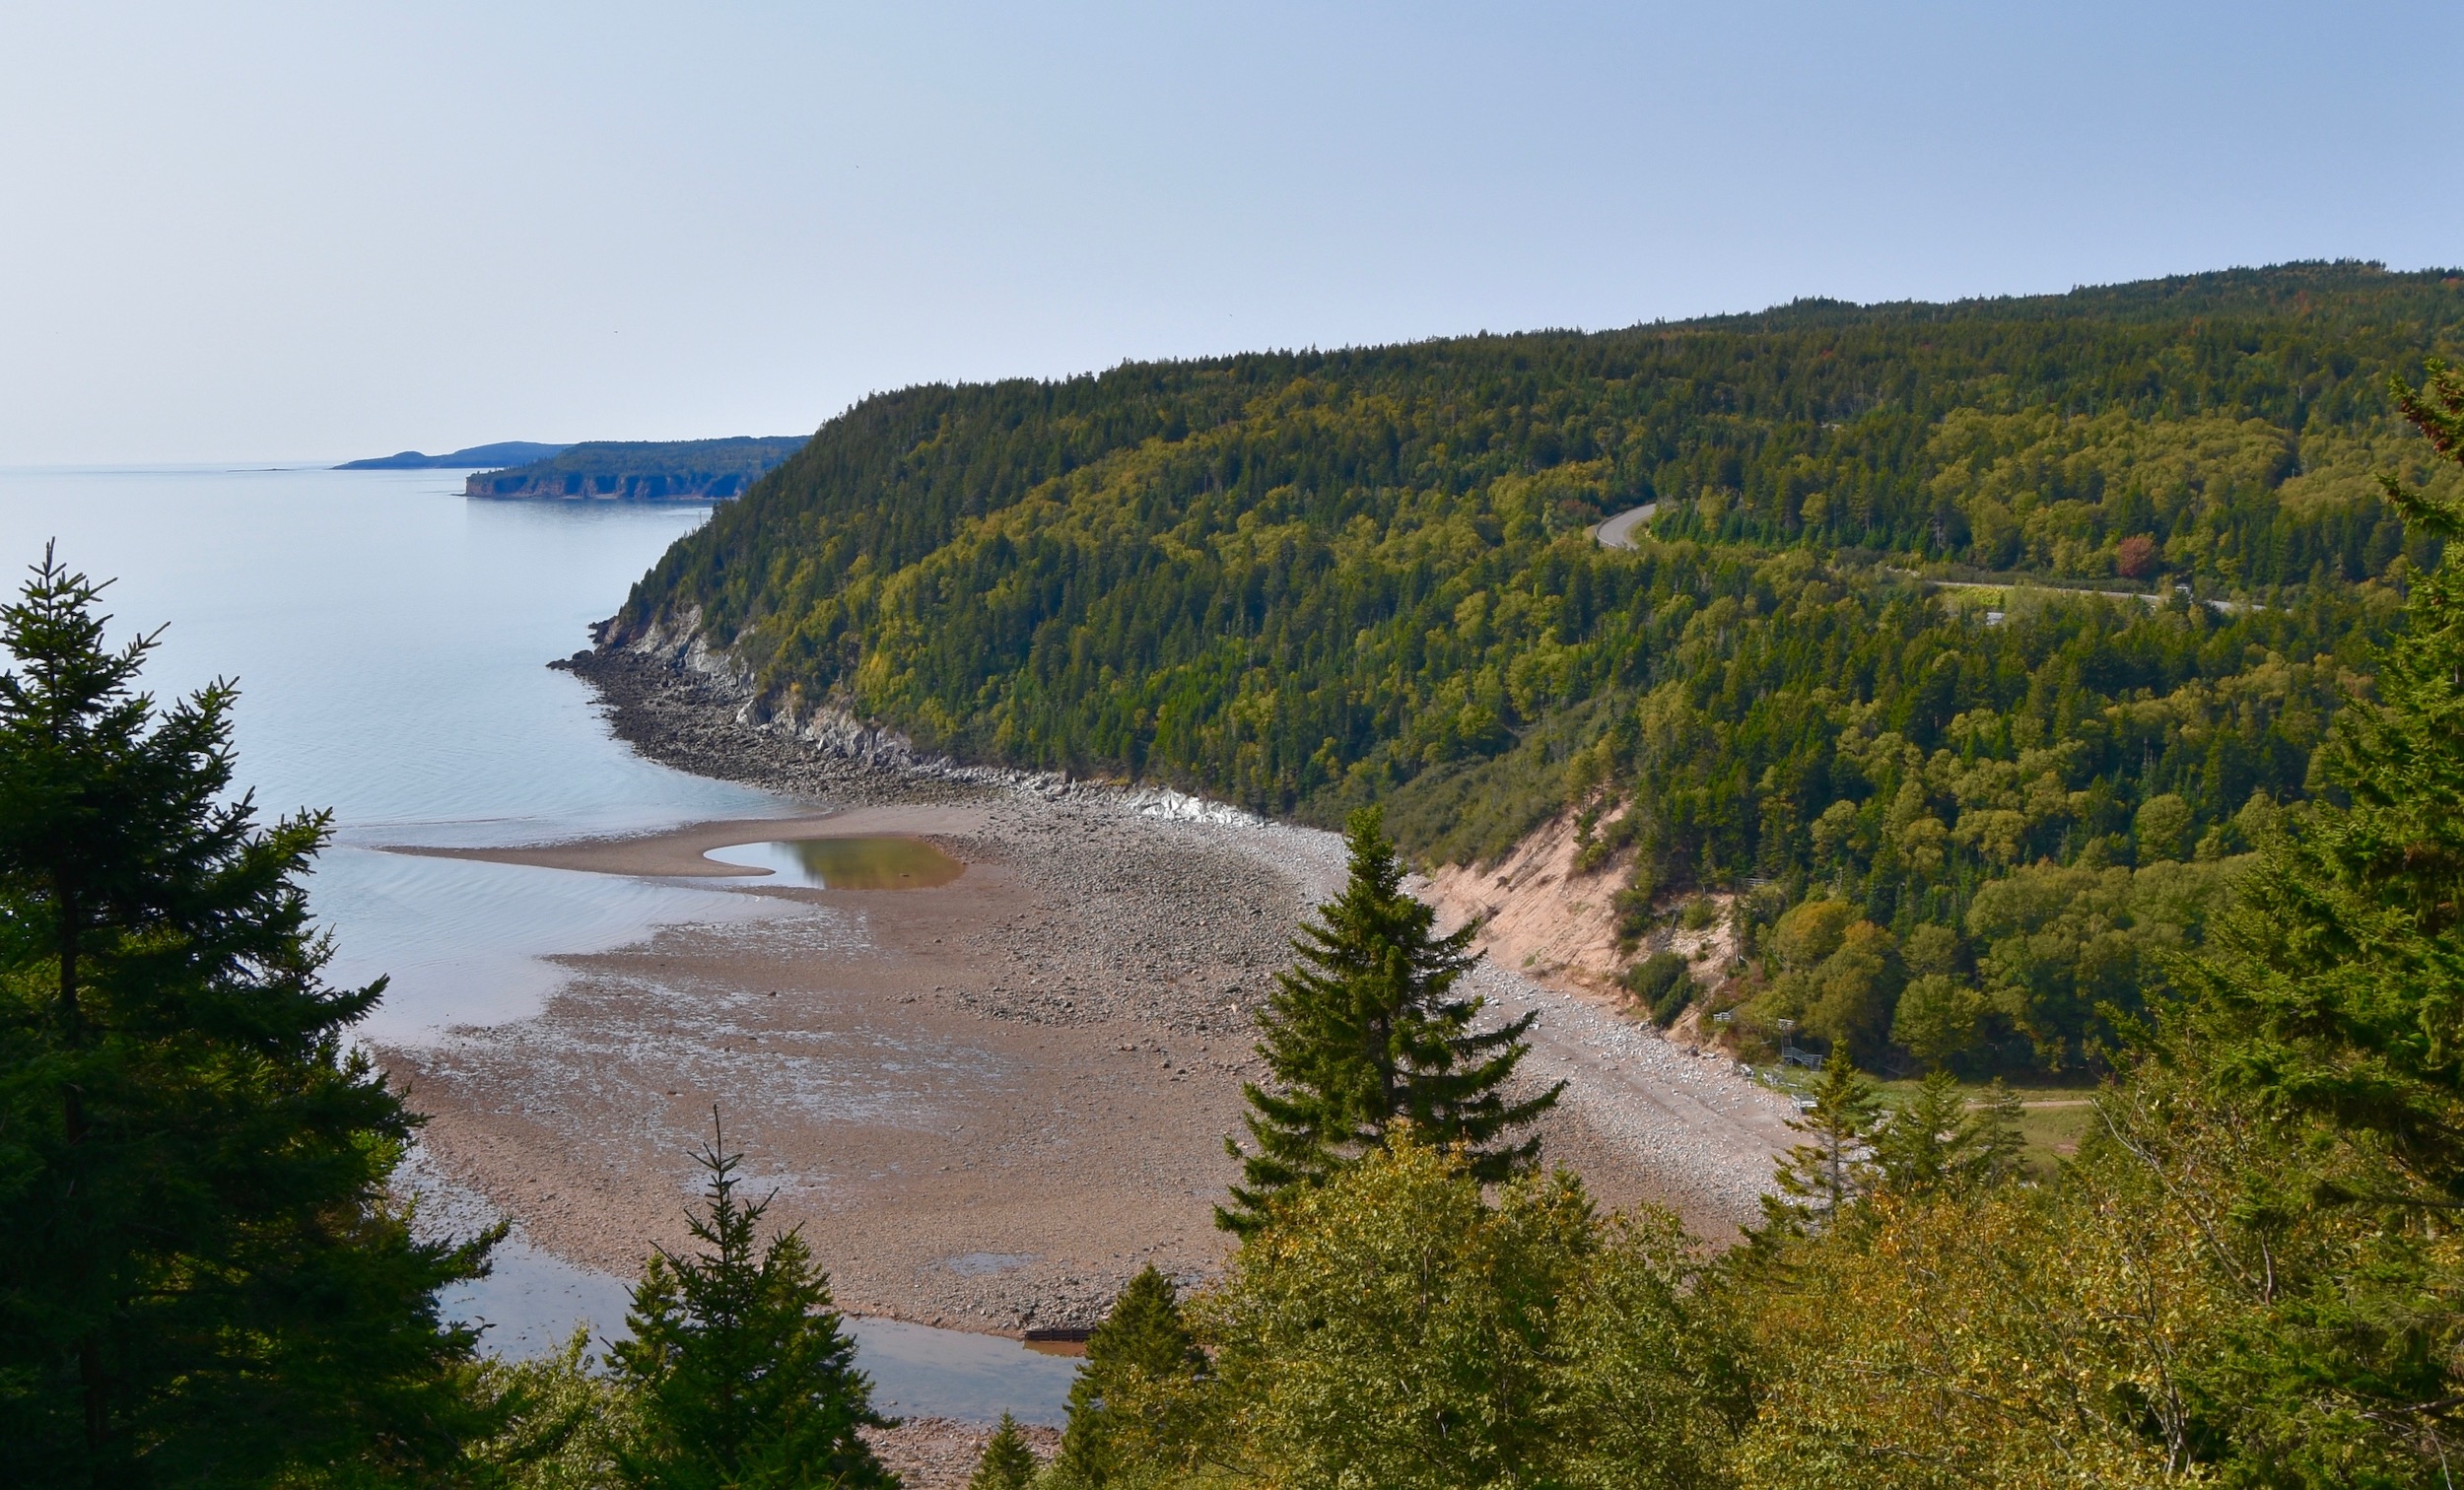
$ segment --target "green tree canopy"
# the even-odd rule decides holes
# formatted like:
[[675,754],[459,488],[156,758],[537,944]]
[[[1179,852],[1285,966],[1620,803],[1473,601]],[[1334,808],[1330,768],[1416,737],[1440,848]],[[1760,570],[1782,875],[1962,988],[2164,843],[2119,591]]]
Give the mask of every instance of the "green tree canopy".
[[[2098,1006],[2136,1013],[2199,919],[2154,934],[2120,896],[1989,962],[1970,910],[1993,884],[2026,870],[2209,865],[2248,850],[2244,807],[2304,797],[2311,752],[2441,539],[2406,525],[2372,474],[2395,466],[2442,501],[2464,481],[2404,430],[2384,376],[2464,345],[2464,278],[2312,263],[1950,305],[1811,304],[1678,324],[1125,366],[1095,377],[900,390],[863,401],[664,556],[628,600],[609,644],[703,633],[784,712],[842,706],[957,757],[1158,780],[1331,826],[1372,800],[1408,852],[1450,862],[1494,859],[1555,813],[1590,814],[1586,866],[1616,864],[1637,918],[1655,894],[1767,881],[1788,900],[1827,898],[1897,940],[1936,926],[1973,941],[1949,979],[1978,1000],[1928,983],[1908,1033],[1959,1069],[2081,1068],[2114,1037]],[[1869,945],[1790,1017],[1815,1021],[1877,1069],[1888,1058],[1902,978]],[[1634,548],[1603,549],[1588,531],[1607,514],[1647,503],[1656,512]]]
[[[1727,1295],[1753,1343],[1761,1401],[1736,1461],[1750,1481],[1778,1486],[2105,1485],[2433,1486],[2448,1484],[2464,1409],[2464,1261],[2453,1220],[2464,1190],[2464,1084],[2454,1054],[2463,1003],[2464,829],[2464,637],[2456,578],[2446,566],[2410,578],[2404,631],[2319,751],[2320,798],[2250,823],[2259,847],[2202,952],[2165,958],[2174,985],[2147,1021],[2122,1022],[2134,1045],[2120,1076],[2095,1095],[2089,1133],[2049,1184],[1945,1184],[1993,1149],[1991,1140],[1964,1143],[1942,1077],[1872,1141],[1882,1182],[1860,1200],[1829,1181],[1831,1143],[1802,1150],[1799,1185],[1854,1224],[1767,1229],[1753,1264],[1732,1268]],[[2427,388],[2397,395],[2444,454],[2464,451],[2464,384],[2434,365]],[[2464,508],[2400,486],[2388,497],[2432,532],[2464,532]],[[2142,826],[2142,850],[2179,848],[2178,814],[2163,808]],[[2143,852],[2140,876],[2190,869]],[[2043,934],[2010,907],[2013,943]],[[2102,880],[2123,870],[2051,870]]]
[[705,1250],[689,1257],[658,1249],[648,1261],[627,1321],[633,1337],[612,1347],[613,1362],[636,1401],[640,1429],[618,1455],[628,1483],[666,1490],[896,1486],[896,1478],[880,1465],[856,1430],[888,1422],[871,1408],[869,1380],[854,1366],[855,1347],[798,1229],[757,1242],[766,1200],[746,1204],[735,1195],[740,1155],[726,1153],[721,1129],[696,1157],[709,1174],[705,1208],[689,1214],[690,1228]]
[[2021,1141],[2017,1124],[2021,1108],[2017,1097],[1998,1081],[1981,1107],[1971,1108],[1957,1081],[1946,1071],[1930,1072],[1912,1099],[1882,1121],[1871,1148],[1880,1186],[1916,1194],[1949,1186],[1988,1184],[2011,1178],[2019,1168]]
[[415,1242],[385,1188],[416,1121],[348,1036],[383,990],[325,985],[326,942],[312,929],[303,881],[329,829],[321,812],[261,825],[249,797],[232,795],[231,686],[219,683],[162,709],[137,686],[153,638],[107,649],[97,585],[46,555],[15,603],[0,609],[0,642],[16,664],[0,676],[0,1480],[21,1484],[260,1485],[292,1478],[421,1481],[443,1472],[493,1420],[458,1391],[475,1336],[439,1319],[436,1290],[483,1271],[489,1237],[461,1246]]
[[1472,965],[1471,926],[1441,937],[1434,932],[1434,911],[1403,889],[1403,868],[1375,809],[1362,809],[1347,825],[1348,881],[1302,928],[1294,944],[1297,964],[1281,974],[1261,1021],[1260,1048],[1272,1085],[1245,1084],[1252,1152],[1227,1139],[1230,1154],[1242,1160],[1244,1185],[1232,1188],[1233,1204],[1217,1210],[1218,1225],[1248,1233],[1264,1222],[1274,1196],[1297,1185],[1315,1185],[1378,1144],[1398,1118],[1437,1142],[1464,1145],[1476,1174],[1494,1182],[1529,1166],[1538,1154],[1540,1138],[1513,1136],[1555,1103],[1563,1084],[1515,1101],[1505,1091],[1523,1055],[1536,1011],[1485,1030],[1475,1027],[1484,1000],[1455,995],[1455,985]]
[[1030,1490],[1041,1467],[1013,1416],[1005,1411],[989,1440],[968,1482],[967,1490]]
[[1723,1485],[1726,1444],[1747,1408],[1715,1317],[1692,1310],[1696,1267],[1675,1220],[1655,1211],[1602,1224],[1577,1179],[1564,1172],[1510,1181],[1490,1203],[1466,1152],[1433,1148],[1403,1126],[1384,1148],[1293,1199],[1236,1253],[1228,1279],[1194,1307],[1220,1377],[1211,1389],[1211,1429],[1183,1453],[1262,1484],[1381,1486],[1403,1490],[1539,1485],[1692,1487]]
[[1124,1480],[1126,1471],[1150,1466],[1193,1427],[1188,1388],[1205,1376],[1208,1367],[1185,1321],[1174,1282],[1150,1264],[1130,1279],[1089,1340],[1087,1354],[1069,1394],[1067,1417],[1053,1475],[1061,1486],[1094,1490]]
[[1823,1061],[1822,1078],[1808,1109],[1788,1124],[1809,1138],[1783,1155],[1775,1172],[1774,1190],[1761,1197],[1768,1227],[1782,1232],[1826,1226],[1872,1188],[1877,1176],[1872,1143],[1883,1124],[1882,1112],[1870,1083],[1858,1072],[1845,1050],[1836,1050]]

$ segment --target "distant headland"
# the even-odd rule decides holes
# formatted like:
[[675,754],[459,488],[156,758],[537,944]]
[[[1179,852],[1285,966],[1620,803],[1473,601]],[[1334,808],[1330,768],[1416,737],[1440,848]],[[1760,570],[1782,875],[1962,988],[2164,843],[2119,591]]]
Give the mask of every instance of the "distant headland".
[[341,470],[379,470],[455,468],[468,469],[513,467],[553,457],[573,446],[564,444],[513,440],[467,447],[444,454],[432,455],[408,449],[388,456],[356,460],[334,467]]
[[466,480],[465,495],[472,498],[590,501],[709,501],[735,497],[805,444],[807,436],[744,437],[682,441],[590,441],[568,446],[527,464],[475,473]]

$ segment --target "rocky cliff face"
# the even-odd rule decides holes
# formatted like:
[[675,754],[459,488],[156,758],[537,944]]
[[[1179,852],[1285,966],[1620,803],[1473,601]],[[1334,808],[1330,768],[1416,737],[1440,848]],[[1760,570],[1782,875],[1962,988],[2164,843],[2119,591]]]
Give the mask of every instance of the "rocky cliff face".
[[656,502],[724,500],[738,496],[803,446],[806,437],[732,437],[693,441],[593,441],[563,447],[528,464],[475,473],[466,479],[465,494],[471,498]]
[[1423,895],[1437,907],[1448,929],[1478,919],[1483,923],[1475,945],[1492,960],[1524,976],[1572,991],[1611,996],[1629,958],[1619,953],[1613,898],[1628,866],[1623,856],[1585,872],[1578,864],[1579,847],[1573,813],[1564,813],[1542,825],[1493,867],[1449,864],[1438,869]]
[[756,477],[742,472],[680,472],[623,473],[518,468],[509,471],[476,472],[466,479],[466,497],[501,499],[548,499],[582,501],[714,501],[739,496]]
[[[1708,896],[1718,914],[1708,926],[1690,930],[1663,923],[1630,950],[1620,950],[1615,898],[1631,867],[1631,853],[1614,856],[1588,871],[1581,867],[1576,815],[1570,810],[1541,825],[1494,866],[1446,865],[1414,890],[1439,910],[1440,925],[1448,929],[1478,920],[1477,950],[1502,967],[1544,986],[1628,1006],[1620,978],[1639,958],[1663,949],[1684,956],[1702,978],[1715,979],[1738,955],[1729,910],[1733,895]],[[1689,1046],[1703,1041],[1698,1010],[1689,1010],[1670,1036]]]

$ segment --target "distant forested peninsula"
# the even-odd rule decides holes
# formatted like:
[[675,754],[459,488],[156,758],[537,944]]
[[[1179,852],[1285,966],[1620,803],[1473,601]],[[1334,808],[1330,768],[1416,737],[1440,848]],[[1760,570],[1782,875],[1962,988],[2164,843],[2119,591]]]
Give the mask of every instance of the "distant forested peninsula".
[[740,437],[685,441],[589,441],[567,446],[531,463],[472,475],[465,485],[466,496],[477,498],[633,501],[704,501],[736,497],[802,447],[809,436]]
[[[2387,383],[2464,346],[2464,277],[2343,261],[2204,274],[2041,297],[1862,306],[1831,302],[1601,333],[1486,335],[1389,347],[1131,365],[1068,380],[919,387],[866,399],[670,551],[631,593],[610,643],[688,618],[782,709],[834,703],[960,757],[1170,782],[1321,823],[1373,800],[1412,849],[1436,861],[1489,860],[1555,813],[1578,811],[1588,851],[1625,860],[1632,929],[1691,889],[1745,892],[1761,924],[1814,898],[1888,934],[1836,1009],[1778,993],[1770,1010],[1877,1058],[1892,1039],[1899,986],[1930,976],[1950,1033],[1924,1036],[1944,1058],[2066,1068],[2101,1037],[2099,1006],[2136,1007],[2280,804],[2304,798],[2328,718],[2359,689],[2437,539],[2408,531],[2384,500],[2382,474],[2455,496],[2460,476],[2397,418]],[[1595,545],[1589,526],[1645,502],[1658,513],[1633,550]]]
[[335,467],[340,470],[440,469],[499,468],[546,459],[568,449],[569,445],[515,440],[467,447],[444,454],[432,455],[409,449],[387,456],[354,460]]

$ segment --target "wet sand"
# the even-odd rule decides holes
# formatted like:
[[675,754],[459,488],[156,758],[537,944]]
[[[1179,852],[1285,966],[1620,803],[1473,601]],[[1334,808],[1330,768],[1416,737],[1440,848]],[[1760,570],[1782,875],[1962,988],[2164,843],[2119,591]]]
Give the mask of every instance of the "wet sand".
[[[683,1207],[700,1185],[690,1152],[710,1140],[714,1106],[775,1222],[803,1226],[848,1311],[995,1332],[1095,1322],[1127,1278],[1148,1262],[1193,1281],[1214,1272],[1229,1248],[1211,1213],[1237,1170],[1222,1142],[1240,1129],[1242,1080],[1256,1075],[1253,1021],[1299,917],[1340,877],[1339,844],[1327,834],[1279,826],[1172,821],[1110,789],[972,780],[816,759],[810,747],[736,723],[687,678],[642,671],[595,680],[613,697],[619,729],[654,758],[793,792],[815,805],[809,816],[708,824],[643,838],[462,852],[556,873],[605,872],[743,879],[733,890],[794,903],[776,919],[660,928],[631,948],[562,960],[571,978],[539,1016],[382,1054],[430,1121],[423,1142],[445,1172],[483,1190],[548,1252],[631,1277],[651,1245],[686,1246]],[[1550,1160],[1577,1168],[1604,1206],[1662,1199],[1706,1237],[1726,1234],[1749,1211],[1781,1115],[1774,1101],[1605,1017],[1492,969],[1481,978],[1505,1003],[1541,999],[1545,1034],[1528,1067],[1535,1079],[1576,1080],[1543,1131]],[[700,854],[748,840],[883,832],[921,836],[969,865],[960,879],[930,890],[836,891],[761,884]]]
[[860,806],[835,813],[772,818],[734,819],[688,825],[653,834],[523,847],[463,847],[390,845],[385,851],[411,855],[467,859],[593,873],[685,878],[742,878],[762,876],[762,870],[718,861],[705,856],[711,849],[756,842],[873,836],[923,836],[971,833],[984,828],[988,814],[982,809],[942,803]]
[[[957,882],[927,890],[854,892],[749,886],[741,892],[801,903],[800,914],[749,923],[663,928],[639,947],[564,960],[573,978],[539,1017],[519,1024],[461,1032],[432,1050],[393,1052],[432,1120],[425,1141],[445,1169],[471,1176],[552,1253],[630,1276],[651,1243],[682,1246],[681,1206],[697,1182],[687,1151],[709,1139],[715,1104],[778,1220],[800,1224],[835,1274],[841,1305],[860,1313],[1004,1331],[1041,1323],[1091,1323],[1127,1276],[1150,1260],[1183,1274],[1207,1271],[1221,1252],[1209,1215],[1227,1170],[1220,1139],[1237,1128],[1249,1013],[1278,960],[1271,937],[1299,908],[1273,876],[1195,845],[1130,847],[1068,815],[1009,813],[995,830],[930,838],[970,866]],[[656,863],[676,844],[743,842],[737,825],[673,836],[659,846],[575,846],[568,861]]]

